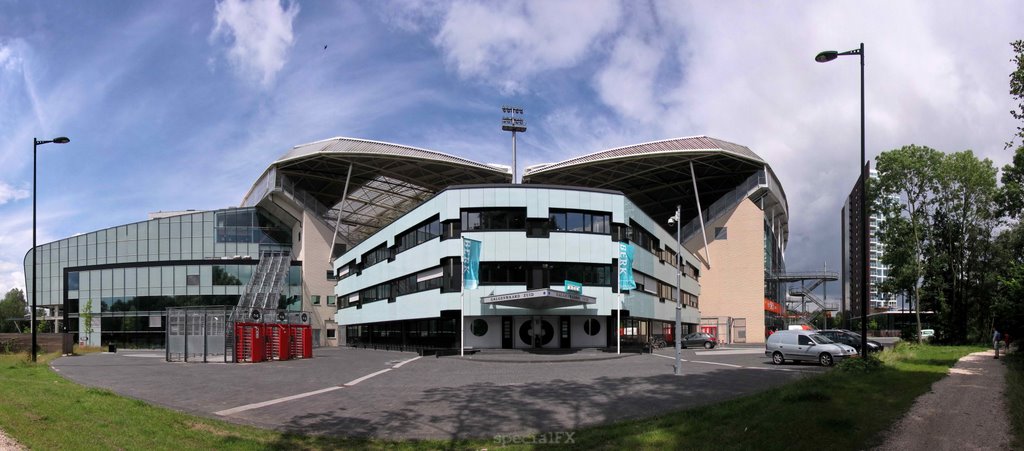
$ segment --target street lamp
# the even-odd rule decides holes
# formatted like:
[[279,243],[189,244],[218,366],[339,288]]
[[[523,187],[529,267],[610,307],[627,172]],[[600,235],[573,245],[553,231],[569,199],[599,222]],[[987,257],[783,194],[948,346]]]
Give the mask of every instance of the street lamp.
[[860,84],[861,112],[860,116],[861,134],[860,166],[859,190],[861,194],[861,281],[861,351],[862,357],[867,357],[867,323],[869,283],[868,274],[868,264],[869,260],[868,251],[869,232],[868,225],[868,196],[864,168],[866,163],[865,158],[865,117],[864,84],[864,45],[862,42],[859,48],[843,52],[831,51],[823,51],[816,55],[815,62],[824,63],[834,60],[840,56],[849,56],[856,55],[860,57]]
[[523,117],[524,111],[521,107],[503,106],[502,111],[504,115],[502,119],[502,130],[512,132],[512,168],[513,174],[512,183],[517,184],[516,139],[516,132],[526,132],[525,121]]
[[38,263],[37,256],[37,229],[36,225],[37,221],[36,207],[37,203],[37,183],[36,179],[37,169],[37,149],[39,145],[51,143],[64,144],[69,143],[70,139],[66,137],[58,137],[51,140],[39,140],[33,137],[33,228],[32,259],[32,287],[31,294],[32,300],[30,325],[32,330],[31,345],[31,353],[32,361],[36,363],[37,357],[37,328],[36,324],[37,294]]
[[682,310],[681,273],[682,269],[681,256],[681,205],[677,205],[676,214],[668,219],[668,223],[670,226],[674,223],[677,229],[676,237],[677,241],[675,263],[677,269],[676,276],[677,299],[675,315],[675,356],[674,375],[681,375],[681,341],[682,329],[681,322]]

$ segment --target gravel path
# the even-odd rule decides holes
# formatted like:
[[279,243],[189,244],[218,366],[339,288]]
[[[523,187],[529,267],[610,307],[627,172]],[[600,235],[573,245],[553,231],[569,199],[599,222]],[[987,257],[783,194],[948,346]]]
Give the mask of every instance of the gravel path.
[[0,429],[0,451],[23,451],[26,449],[8,436]]
[[972,353],[960,359],[954,366],[947,377],[934,384],[931,391],[917,399],[911,409],[890,432],[884,444],[875,450],[919,450],[926,451],[949,450],[1010,450],[1012,440],[1007,417],[1007,409],[1004,399],[1006,370],[1002,360],[994,360],[994,351]]

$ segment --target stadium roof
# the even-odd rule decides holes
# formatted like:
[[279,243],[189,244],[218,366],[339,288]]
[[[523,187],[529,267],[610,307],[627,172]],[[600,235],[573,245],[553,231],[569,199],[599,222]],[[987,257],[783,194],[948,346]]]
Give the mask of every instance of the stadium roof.
[[[747,147],[705,136],[662,140],[610,149],[577,157],[557,163],[533,166],[525,170],[522,183],[554,184],[609,189],[622,192],[649,216],[660,221],[674,215],[677,204],[682,206],[683,225],[698,217],[696,198],[694,194],[694,174],[702,210],[707,210],[717,201],[730,194],[752,177],[763,175],[763,184],[775,195],[763,197],[766,201],[778,205],[782,226],[786,227],[788,211],[784,193],[767,163]],[[785,229],[783,237],[789,234]]]
[[241,205],[256,205],[269,190],[259,190],[264,184],[271,183],[307,208],[317,213],[333,226],[340,213],[339,235],[351,245],[361,241],[450,185],[511,183],[511,173],[503,168],[497,168],[439,152],[377,141],[338,137],[294,147],[273,163],[245,197]]
[[[274,189],[283,192],[333,225],[340,215],[339,236],[352,247],[449,186],[511,183],[512,177],[508,168],[496,167],[439,152],[377,141],[338,137],[294,147],[273,163],[247,193],[242,205],[256,205]],[[783,240],[788,234],[786,224],[788,212],[785,196],[766,162],[747,147],[704,136],[657,141],[601,151],[556,163],[529,167],[522,176],[524,184],[562,185],[613,190],[623,193],[648,215],[660,222],[674,214],[676,204],[682,205],[684,226],[698,215],[690,168],[692,163],[702,210],[708,210],[718,200],[733,202],[742,196],[759,197],[779,206]],[[351,167],[351,175],[346,193],[346,180]],[[774,195],[757,195],[756,190]],[[750,179],[756,181],[749,192]]]

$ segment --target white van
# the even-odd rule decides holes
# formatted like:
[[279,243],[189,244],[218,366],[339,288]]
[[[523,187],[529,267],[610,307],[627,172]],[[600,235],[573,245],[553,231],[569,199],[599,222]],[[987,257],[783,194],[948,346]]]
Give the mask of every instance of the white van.
[[839,360],[857,355],[857,351],[852,347],[834,342],[815,331],[803,330],[785,330],[776,332],[769,337],[766,343],[765,355],[771,358],[774,364],[781,365],[787,360],[817,361],[823,366],[830,366]]

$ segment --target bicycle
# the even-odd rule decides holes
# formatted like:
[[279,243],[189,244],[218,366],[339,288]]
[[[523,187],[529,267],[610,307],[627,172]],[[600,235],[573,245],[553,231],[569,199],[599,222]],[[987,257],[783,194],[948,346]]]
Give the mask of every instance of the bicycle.
[[665,341],[665,340],[659,337],[655,337],[650,340],[649,339],[649,344],[652,350],[660,349],[665,347],[667,345]]

